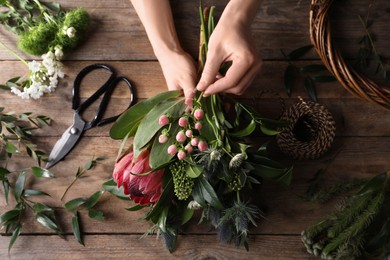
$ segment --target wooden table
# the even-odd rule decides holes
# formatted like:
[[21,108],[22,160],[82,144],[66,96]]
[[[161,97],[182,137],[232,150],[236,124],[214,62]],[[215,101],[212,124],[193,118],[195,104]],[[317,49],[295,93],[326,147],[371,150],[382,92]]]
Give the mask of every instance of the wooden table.
[[[62,239],[27,216],[22,234],[11,251],[12,259],[99,259],[118,258],[144,259],[167,258],[202,259],[311,259],[300,240],[300,232],[311,224],[327,216],[333,208],[333,204],[319,205],[304,201],[303,197],[311,179],[318,170],[327,167],[325,183],[334,183],[357,177],[368,177],[387,170],[389,166],[388,155],[390,151],[390,113],[382,108],[353,97],[337,82],[318,85],[317,90],[318,100],[332,112],[337,124],[337,136],[332,153],[318,160],[296,162],[293,183],[288,189],[266,182],[259,196],[266,210],[266,217],[257,228],[252,229],[250,240],[250,251],[230,245],[219,244],[213,231],[206,225],[197,225],[197,221],[191,222],[180,236],[177,250],[172,254],[165,250],[160,239],[156,240],[155,236],[139,239],[150,224],[137,221],[145,212],[129,212],[125,210],[132,203],[122,201],[107,193],[97,207],[104,212],[106,217],[104,221],[91,220],[84,214],[80,214],[85,246],[79,245],[73,237],[70,224],[71,214],[61,210],[58,218],[68,241]],[[163,76],[138,17],[128,0],[84,1],[61,1],[64,8],[85,7],[92,17],[92,30],[88,40],[65,59],[66,78],[62,81],[55,92],[38,100],[22,100],[10,93],[0,91],[0,106],[9,111],[24,112],[29,111],[50,116],[53,120],[52,126],[43,129],[36,140],[42,150],[48,153],[61,134],[72,122],[71,96],[73,79],[78,72],[87,65],[95,63],[105,63],[114,67],[119,74],[127,76],[135,84],[138,98],[142,100],[166,89]],[[263,70],[243,98],[257,97],[256,106],[264,116],[277,116],[280,111],[280,102],[278,97],[265,91],[277,92],[288,106],[296,102],[298,96],[308,98],[303,86],[296,87],[289,99],[283,87],[283,74],[287,65],[280,50],[287,52],[310,43],[308,32],[309,1],[273,0],[264,0],[253,25],[254,38],[264,61]],[[57,178],[27,184],[51,194],[51,198],[43,201],[53,206],[62,206],[64,202],[77,197],[88,196],[101,188],[102,183],[110,179],[120,142],[111,140],[108,134],[110,125],[89,130],[74,150],[60,163],[51,169]],[[183,45],[195,58],[197,54],[199,23],[197,1],[171,0],[178,32]],[[354,41],[363,31],[354,14],[366,14],[367,1],[355,0],[348,11],[339,10],[334,17],[341,25],[335,34],[348,56],[353,56],[358,47]],[[5,51],[0,49],[0,83],[25,72],[24,65]],[[62,202],[58,199],[72,180],[79,166],[83,165],[94,156],[108,157],[85,177],[74,184]],[[373,16],[378,19],[373,28],[377,32],[388,32],[388,25],[384,18],[388,16],[390,8],[388,1],[377,1],[385,7],[376,7]],[[115,91],[112,104],[113,110],[120,111],[127,101],[123,91]],[[388,48],[389,34],[381,33],[377,47],[389,58],[390,52]],[[9,237],[1,233],[0,240],[0,259],[6,259]],[[296,64],[306,65],[320,63],[314,50]],[[10,46],[15,46],[15,38],[8,32],[2,29],[0,38]],[[90,79],[82,90],[82,97],[90,96],[96,86]],[[228,1],[203,1],[204,5],[215,4],[218,16]],[[12,207],[12,202],[7,206],[1,192],[0,199],[0,213]],[[328,160],[341,145],[342,148],[332,161]],[[26,163],[23,157],[18,164]]]

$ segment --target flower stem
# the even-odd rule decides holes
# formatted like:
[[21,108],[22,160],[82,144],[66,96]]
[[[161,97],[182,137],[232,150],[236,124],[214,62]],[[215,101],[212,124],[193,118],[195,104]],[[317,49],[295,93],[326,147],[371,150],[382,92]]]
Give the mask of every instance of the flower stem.
[[21,61],[28,67],[28,63],[23,58],[10,48],[7,46],[0,40],[0,46],[2,47],[11,54],[13,55]]

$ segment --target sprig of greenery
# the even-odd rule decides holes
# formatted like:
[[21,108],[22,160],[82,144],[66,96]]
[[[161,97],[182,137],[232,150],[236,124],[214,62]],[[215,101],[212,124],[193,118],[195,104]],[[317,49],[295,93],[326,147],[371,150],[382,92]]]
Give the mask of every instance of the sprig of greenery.
[[314,45],[307,45],[296,49],[287,54],[282,51],[283,56],[288,63],[288,65],[284,73],[284,85],[288,96],[290,97],[292,93],[294,86],[299,82],[303,80],[303,84],[306,91],[309,97],[313,102],[317,102],[316,83],[323,83],[335,81],[335,77],[330,74],[324,65],[320,64],[313,64],[302,66],[297,65],[294,61],[298,61],[298,60],[312,49]]

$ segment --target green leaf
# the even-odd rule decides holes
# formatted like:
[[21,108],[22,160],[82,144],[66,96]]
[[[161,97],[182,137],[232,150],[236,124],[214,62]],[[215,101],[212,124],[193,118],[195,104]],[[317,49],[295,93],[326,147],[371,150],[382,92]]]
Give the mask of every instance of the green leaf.
[[15,184],[14,191],[14,195],[17,202],[19,202],[23,192],[25,184],[26,176],[24,172],[20,172],[17,180]]
[[129,136],[134,136],[141,121],[150,110],[162,101],[179,96],[182,91],[167,91],[169,92],[160,93],[153,97],[145,100],[136,104],[130,108],[119,117],[110,130],[110,134],[111,138],[116,139],[123,139],[129,132]]
[[44,204],[40,203],[35,203],[33,206],[33,210],[36,214],[41,213],[54,213],[54,210],[50,207]]
[[11,250],[18,237],[20,236],[22,225],[20,224],[18,224],[14,230],[11,237],[8,247],[8,252],[9,254]]
[[252,166],[255,168],[251,171],[256,175],[266,179],[270,179],[283,184],[287,186],[290,185],[292,178],[292,167],[288,168],[277,168],[265,165],[258,164],[252,163]]
[[182,215],[181,221],[181,225],[184,225],[185,224],[193,217],[194,211],[193,209],[190,209],[186,207],[183,212]]
[[8,141],[9,142],[6,142],[5,148],[6,152],[11,154],[15,153],[19,151],[17,147],[15,145]]
[[84,208],[89,209],[95,206],[103,194],[104,192],[104,190],[101,190],[96,192],[87,199],[82,205]]
[[23,194],[25,197],[32,196],[51,196],[47,193],[39,190],[30,189],[26,189]]
[[5,200],[8,205],[9,192],[10,188],[10,184],[8,180],[7,179],[2,181],[4,196],[5,194]]
[[268,128],[266,125],[262,124],[260,124],[260,129],[262,132],[263,133],[267,135],[272,136],[276,135],[280,133],[280,131]]
[[157,137],[154,139],[152,148],[150,153],[150,157],[149,164],[152,169],[156,169],[165,164],[169,162],[174,156],[175,155],[169,155],[167,151],[168,147],[176,142],[176,134],[180,128],[178,124],[176,122],[172,124],[172,125],[169,132],[169,137],[166,143],[160,144]]
[[310,77],[306,77],[304,80],[304,86],[308,94],[310,99],[314,102],[317,102],[317,99],[315,85],[313,79]]
[[186,175],[191,178],[197,178],[201,175],[202,171],[201,167],[199,167],[195,165],[191,164],[187,164],[186,169]]
[[89,209],[91,210],[88,210],[88,216],[92,219],[93,219],[101,221],[105,219],[104,216],[103,212],[101,211],[95,210],[93,209]]
[[211,185],[205,178],[202,177],[197,179],[198,180],[195,185],[199,185],[201,193],[201,195],[205,201],[215,208],[218,209],[222,210],[224,208],[219,200],[219,199],[214,189]]
[[52,173],[47,169],[39,167],[34,166],[34,167],[31,168],[32,172],[35,177],[42,178],[53,178],[55,177],[53,173]]
[[58,234],[60,234],[60,230],[57,225],[52,219],[45,215],[41,213],[38,213],[36,216],[36,220],[43,226],[49,229],[53,230]]
[[72,211],[76,209],[80,206],[84,204],[87,200],[86,198],[76,198],[72,200],[71,200],[66,203],[65,204],[64,206],[66,210]]
[[125,195],[123,189],[123,187],[118,188],[117,185],[113,179],[112,179],[104,183],[103,184],[103,188],[104,190],[109,192],[119,198],[125,200],[130,200],[128,195]]
[[174,99],[169,99],[164,102],[158,104],[153,108],[146,115],[142,120],[135,135],[133,143],[134,147],[134,157],[137,158],[141,151],[144,146],[150,142],[150,141],[161,128],[158,122],[160,116],[166,114],[175,121],[179,116],[183,114],[185,107],[184,98],[172,98]]
[[6,174],[7,176],[10,172],[7,168],[1,167],[0,167],[0,180],[2,180],[2,181],[6,179]]
[[292,65],[289,65],[286,69],[284,73],[284,85],[288,96],[290,97],[291,95],[294,83],[294,78],[296,71],[296,67]]
[[138,204],[134,206],[129,208],[126,208],[127,211],[137,211],[142,209],[147,206],[145,205],[140,205]]
[[294,50],[285,56],[286,59],[289,60],[296,60],[300,58],[308,52],[313,48],[313,45],[307,45]]
[[385,186],[388,180],[388,177],[386,172],[385,172],[375,176],[366,183],[357,194],[356,196],[364,196],[369,193],[375,192],[383,188],[384,184]]
[[13,219],[18,218],[21,214],[21,210],[17,209],[13,209],[8,211],[7,211],[1,215],[0,216],[0,222],[3,226],[7,225],[8,222]]
[[166,231],[167,233],[166,224],[166,223],[170,206],[169,204],[168,206],[164,207],[159,216],[157,224],[160,230],[165,233]]
[[244,128],[236,132],[230,133],[231,136],[239,138],[245,137],[251,134],[256,128],[256,123],[254,119],[252,119],[250,123]]
[[82,241],[81,235],[80,222],[79,218],[79,214],[76,210],[76,212],[72,218],[72,229],[74,236],[78,242],[80,244],[84,246],[83,239]]

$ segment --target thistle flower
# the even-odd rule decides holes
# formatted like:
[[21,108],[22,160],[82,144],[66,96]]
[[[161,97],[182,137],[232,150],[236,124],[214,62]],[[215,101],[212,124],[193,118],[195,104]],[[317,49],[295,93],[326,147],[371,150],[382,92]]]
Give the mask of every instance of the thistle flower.
[[238,154],[237,154],[230,160],[229,164],[229,168],[234,169],[234,168],[238,168],[246,158],[245,158],[246,156],[244,154],[240,153]]

